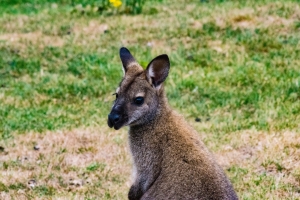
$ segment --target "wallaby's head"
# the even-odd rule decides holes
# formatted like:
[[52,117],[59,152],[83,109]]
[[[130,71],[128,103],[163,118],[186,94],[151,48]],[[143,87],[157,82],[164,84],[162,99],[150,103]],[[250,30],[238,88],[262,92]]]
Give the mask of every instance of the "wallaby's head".
[[146,123],[154,118],[159,111],[161,102],[164,101],[163,87],[162,84],[168,75],[170,64],[168,56],[164,54],[155,58],[150,62],[145,70],[139,65],[131,54],[128,49],[122,47],[120,50],[120,56],[123,66],[124,76],[117,89],[115,94],[116,96],[112,109],[108,117],[108,126],[117,130],[123,126],[130,125],[128,126],[140,125]]

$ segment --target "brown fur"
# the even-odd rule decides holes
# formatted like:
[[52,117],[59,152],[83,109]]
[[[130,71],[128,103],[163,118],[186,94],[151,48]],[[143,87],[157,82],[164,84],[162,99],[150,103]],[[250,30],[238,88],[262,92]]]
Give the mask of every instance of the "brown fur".
[[[130,149],[133,157],[135,180],[130,189],[128,196],[130,200],[139,199],[232,199],[238,199],[229,181],[223,171],[218,165],[211,154],[197,136],[197,132],[187,124],[184,119],[169,107],[162,83],[168,74],[169,68],[169,61],[167,56],[163,55],[152,60],[145,71],[135,61],[127,49],[122,48],[120,52],[125,74],[123,79],[117,92],[118,96],[110,114],[108,122],[109,126],[118,129],[125,125],[129,125],[129,137]],[[133,103],[137,94],[144,98],[144,103],[140,106]]]

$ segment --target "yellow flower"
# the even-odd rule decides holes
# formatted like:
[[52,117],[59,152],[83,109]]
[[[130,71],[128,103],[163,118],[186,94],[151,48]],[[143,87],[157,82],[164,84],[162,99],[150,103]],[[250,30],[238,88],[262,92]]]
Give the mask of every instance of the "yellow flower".
[[115,7],[116,7],[116,8],[121,6],[122,5],[122,1],[120,0],[109,0],[110,3]]

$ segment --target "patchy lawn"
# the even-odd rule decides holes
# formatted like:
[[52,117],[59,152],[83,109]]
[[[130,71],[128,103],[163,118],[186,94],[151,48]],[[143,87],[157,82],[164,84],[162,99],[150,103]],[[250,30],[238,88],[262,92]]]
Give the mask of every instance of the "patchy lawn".
[[127,147],[125,131],[118,132],[110,131],[105,127],[97,128],[77,129],[70,131],[45,132],[44,134],[30,132],[26,134],[19,135],[5,145],[1,152],[1,181],[0,185],[1,189],[1,199],[10,199],[13,197],[18,199],[27,198],[44,199],[49,197],[57,199],[84,199],[89,198],[108,199],[112,198],[125,199],[130,183],[130,159]]
[[115,89],[122,76],[121,64],[118,53],[120,46],[127,46],[144,68],[152,58],[160,54],[167,53],[171,61],[171,71],[166,83],[167,94],[171,105],[186,117],[189,122],[198,130],[201,137],[226,171],[241,199],[300,199],[300,189],[300,60],[300,6],[297,0],[283,1],[220,1],[147,1],[141,15],[127,15],[115,13],[86,12],[91,0],[82,1],[83,11],[78,12],[78,1],[43,0],[38,3],[28,0],[24,3],[14,0],[0,4],[0,199],[126,199],[130,181],[131,161],[127,146],[126,127],[118,132],[107,128],[106,119],[112,102]]

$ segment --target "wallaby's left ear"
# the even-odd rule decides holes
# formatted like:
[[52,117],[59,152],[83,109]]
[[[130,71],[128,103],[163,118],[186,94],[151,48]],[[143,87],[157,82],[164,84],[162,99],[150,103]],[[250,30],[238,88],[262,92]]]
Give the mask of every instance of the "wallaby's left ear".
[[162,83],[164,82],[168,75],[170,67],[170,62],[168,56],[165,54],[158,56],[151,61],[147,67],[146,72],[148,79],[153,86],[158,89],[159,89]]

